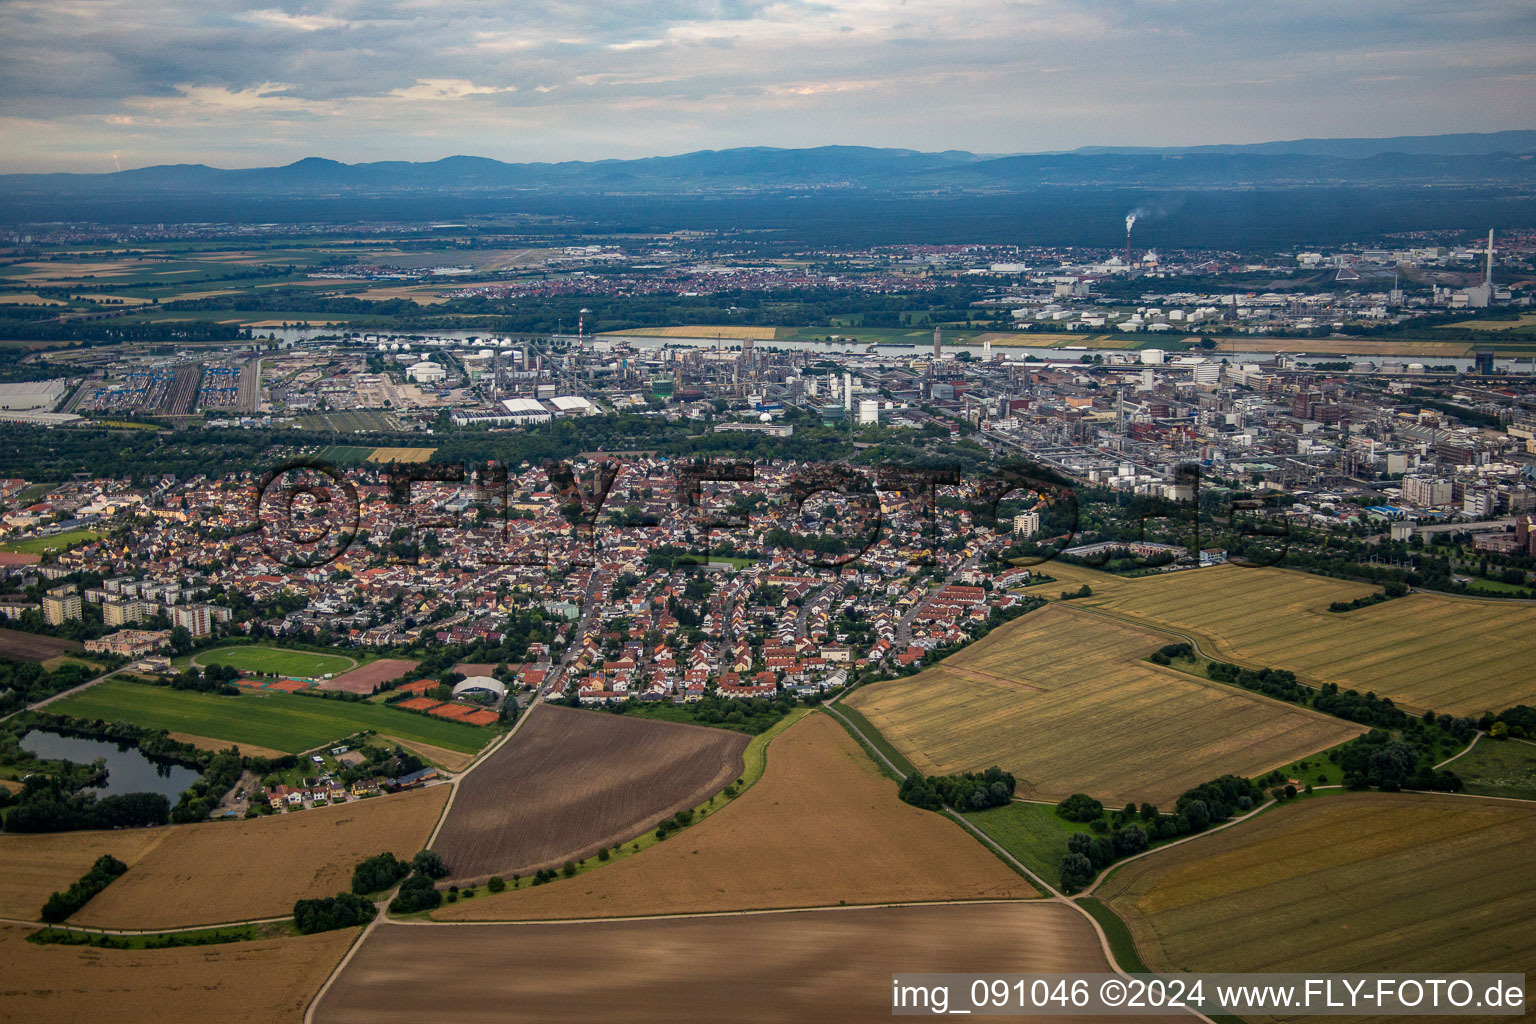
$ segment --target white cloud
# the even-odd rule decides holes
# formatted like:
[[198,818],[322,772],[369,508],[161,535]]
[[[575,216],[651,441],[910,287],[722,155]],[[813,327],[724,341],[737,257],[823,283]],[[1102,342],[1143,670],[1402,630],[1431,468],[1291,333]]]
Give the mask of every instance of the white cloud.
[[300,14],[291,14],[277,9],[263,9],[237,16],[242,20],[258,25],[290,29],[305,32],[313,32],[330,29],[348,28],[352,23],[344,19],[322,15]]
[[418,78],[413,86],[391,90],[389,95],[410,100],[436,101],[461,99],[469,96],[516,92],[516,86],[493,87],[477,85],[468,79],[446,78]]

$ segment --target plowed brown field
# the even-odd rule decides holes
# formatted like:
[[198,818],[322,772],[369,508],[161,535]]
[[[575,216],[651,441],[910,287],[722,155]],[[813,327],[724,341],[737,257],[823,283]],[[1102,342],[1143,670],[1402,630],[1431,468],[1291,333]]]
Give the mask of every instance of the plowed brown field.
[[[814,911],[780,914],[556,925],[489,925],[441,928],[388,925],[376,928],[316,1008],[316,1024],[375,1024],[382,1020],[408,1020],[416,1024],[590,1020],[614,1015],[628,1022],[890,1022],[892,971],[1035,972],[1104,971],[1108,969],[1095,934],[1083,916],[1058,903],[1036,902]],[[1059,1018],[1076,1024],[1116,1019],[1084,1016]],[[428,979],[464,979],[433,985]]]
[[748,736],[730,731],[552,706],[539,706],[513,738],[460,782],[451,810],[434,844],[458,879],[480,880],[493,875],[525,874],[595,854],[599,848],[632,838],[682,809],[694,807],[741,775]]

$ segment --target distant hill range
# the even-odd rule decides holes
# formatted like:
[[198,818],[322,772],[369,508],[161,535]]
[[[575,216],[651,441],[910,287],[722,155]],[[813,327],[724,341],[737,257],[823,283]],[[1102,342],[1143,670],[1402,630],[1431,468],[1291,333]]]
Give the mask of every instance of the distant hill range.
[[627,160],[515,163],[462,155],[424,163],[396,161],[349,164],[313,157],[278,167],[226,170],[198,164],[162,165],[112,173],[0,175],[0,194],[10,201],[93,199],[130,200],[240,197],[301,198],[403,198],[412,196],[667,195],[848,190],[889,194],[1003,194],[1050,188],[1208,188],[1418,184],[1525,185],[1536,180],[1536,131],[1522,131],[1367,139],[1312,139],[1244,145],[1165,148],[1088,147],[1069,152],[990,156],[960,151],[935,152],[842,146],[795,149],[756,147]]

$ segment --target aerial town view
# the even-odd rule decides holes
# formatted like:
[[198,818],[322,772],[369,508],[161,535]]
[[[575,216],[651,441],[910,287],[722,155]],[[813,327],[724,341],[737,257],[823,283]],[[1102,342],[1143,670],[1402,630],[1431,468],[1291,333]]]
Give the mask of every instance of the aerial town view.
[[1236,7],[1157,5],[867,3],[535,6],[78,4],[0,6],[0,601],[0,1021],[285,1024],[874,1021],[901,1014],[1274,1023],[1316,1016],[1498,1020],[1524,1015],[1528,967],[1536,974],[1536,485],[1536,20],[1522,4]]

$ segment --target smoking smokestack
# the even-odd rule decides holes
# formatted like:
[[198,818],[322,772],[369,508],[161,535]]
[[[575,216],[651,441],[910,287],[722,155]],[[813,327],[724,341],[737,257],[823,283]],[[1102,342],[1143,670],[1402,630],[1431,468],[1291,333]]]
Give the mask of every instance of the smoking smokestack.
[[1125,264],[1129,267],[1132,259],[1131,254],[1131,232],[1136,219],[1136,214],[1132,213],[1127,215],[1125,219],[1126,233]]

